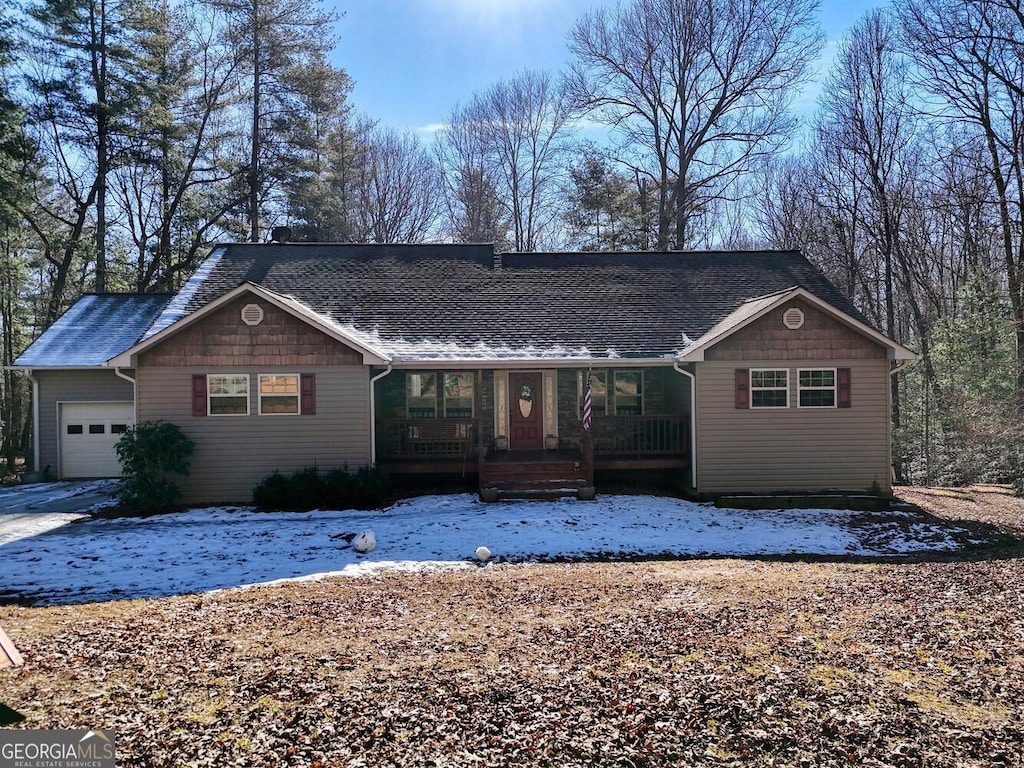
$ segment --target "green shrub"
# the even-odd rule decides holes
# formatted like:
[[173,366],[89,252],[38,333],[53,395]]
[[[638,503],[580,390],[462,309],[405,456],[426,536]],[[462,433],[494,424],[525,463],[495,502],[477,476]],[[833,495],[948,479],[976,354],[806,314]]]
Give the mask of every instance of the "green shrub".
[[291,501],[289,478],[276,471],[259,482],[253,491],[253,500],[256,506],[263,509],[288,509]]
[[358,509],[373,509],[382,506],[387,499],[391,488],[390,479],[385,471],[375,466],[361,466],[353,476],[351,494],[347,506]]
[[286,508],[291,509],[306,510],[319,507],[324,496],[324,484],[317,467],[311,466],[296,471],[289,479],[289,488],[291,496],[291,502]]
[[123,479],[116,494],[121,506],[137,511],[150,512],[168,509],[181,495],[174,476],[188,476],[194,444],[176,425],[162,421],[146,421],[131,427],[118,441],[115,448],[122,470]]
[[390,491],[390,482],[386,472],[376,467],[363,466],[353,473],[345,466],[321,474],[316,467],[307,467],[287,476],[276,471],[262,480],[253,490],[253,501],[260,509],[295,510],[307,510],[315,508],[353,509],[372,509],[381,507],[387,499]]
[[337,507],[343,505],[345,501],[352,496],[354,477],[346,467],[333,469],[327,472],[324,477],[324,493],[323,502],[325,507]]

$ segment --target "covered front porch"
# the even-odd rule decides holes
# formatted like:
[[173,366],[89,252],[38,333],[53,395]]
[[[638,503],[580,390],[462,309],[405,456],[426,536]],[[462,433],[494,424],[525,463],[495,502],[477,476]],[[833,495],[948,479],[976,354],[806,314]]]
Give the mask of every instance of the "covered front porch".
[[[670,367],[651,368],[591,369],[574,368],[563,369],[446,371],[395,371],[377,382],[376,462],[394,476],[453,475],[477,484],[483,497],[548,498],[561,495],[589,496],[607,477],[626,478],[640,486],[651,476],[671,476],[676,487],[690,487],[691,446],[690,381]],[[582,406],[588,375],[590,379],[593,411],[590,430],[582,428]]]

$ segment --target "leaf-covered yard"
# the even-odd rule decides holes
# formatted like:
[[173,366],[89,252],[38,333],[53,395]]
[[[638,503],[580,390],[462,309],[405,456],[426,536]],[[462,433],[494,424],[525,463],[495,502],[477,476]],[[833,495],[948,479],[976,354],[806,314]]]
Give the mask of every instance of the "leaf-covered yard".
[[[119,766],[174,766],[770,765],[1021,766],[1024,724],[1024,561],[1017,545],[972,560],[878,563],[703,560],[640,563],[524,564],[295,583],[164,599],[44,608],[0,607],[0,621],[26,656],[25,668],[0,673],[0,700],[28,716],[23,727],[113,727],[118,737]],[[979,490],[913,499],[952,519],[990,521],[1018,535],[1024,527],[1024,504],[1018,499]]]

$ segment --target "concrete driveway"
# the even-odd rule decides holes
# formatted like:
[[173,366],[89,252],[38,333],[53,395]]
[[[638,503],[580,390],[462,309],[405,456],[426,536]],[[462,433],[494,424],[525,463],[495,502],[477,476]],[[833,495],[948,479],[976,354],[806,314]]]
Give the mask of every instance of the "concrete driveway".
[[61,526],[80,518],[95,510],[115,504],[111,496],[117,485],[117,479],[84,481],[69,481],[0,487],[0,545],[45,532]]

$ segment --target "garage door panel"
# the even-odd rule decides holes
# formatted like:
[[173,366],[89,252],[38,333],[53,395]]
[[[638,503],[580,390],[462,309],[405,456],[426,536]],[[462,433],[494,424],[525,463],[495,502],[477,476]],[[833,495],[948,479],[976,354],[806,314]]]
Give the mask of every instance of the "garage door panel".
[[115,446],[119,439],[134,424],[134,408],[131,402],[113,403],[62,403],[61,408],[61,476],[65,478],[114,477],[121,475],[121,468],[116,456]]

